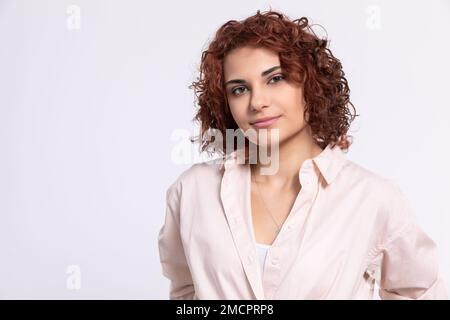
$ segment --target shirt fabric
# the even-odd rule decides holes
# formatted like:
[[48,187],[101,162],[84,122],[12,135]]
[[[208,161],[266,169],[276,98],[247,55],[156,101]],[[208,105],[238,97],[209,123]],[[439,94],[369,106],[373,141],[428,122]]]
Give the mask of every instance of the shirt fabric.
[[300,191],[289,214],[276,238],[268,250],[263,272],[259,273],[258,258],[252,224],[251,205],[251,165],[239,163],[236,150],[220,162],[213,160],[195,164],[183,172],[167,190],[165,221],[158,234],[159,252],[163,275],[170,280],[169,299],[373,299],[374,283],[378,283],[380,299],[448,299],[448,288],[439,270],[438,252],[436,244],[416,223],[414,210],[396,183],[378,175],[349,160],[344,152],[337,146],[332,149],[329,144],[320,154],[303,162],[299,171]]

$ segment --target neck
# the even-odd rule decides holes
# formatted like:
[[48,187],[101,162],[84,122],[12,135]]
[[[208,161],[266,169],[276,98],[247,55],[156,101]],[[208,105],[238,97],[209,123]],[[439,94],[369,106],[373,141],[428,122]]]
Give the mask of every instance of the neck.
[[[271,163],[265,164],[261,162],[259,157],[257,157],[257,163],[251,165],[252,179],[260,183],[270,185],[280,190],[285,190],[300,186],[300,182],[298,176],[301,166],[305,160],[313,158],[322,152],[322,150],[313,140],[310,127],[306,127],[294,136],[280,143],[279,147],[278,162],[279,162],[278,169],[274,174],[268,175],[261,174],[261,168],[270,167]],[[267,149],[268,155],[270,155],[271,148],[270,145]]]

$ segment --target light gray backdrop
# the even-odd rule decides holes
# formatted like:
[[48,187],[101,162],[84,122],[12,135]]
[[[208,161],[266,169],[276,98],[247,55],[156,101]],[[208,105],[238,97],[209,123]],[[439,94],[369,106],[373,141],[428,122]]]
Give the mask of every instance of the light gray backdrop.
[[[188,85],[194,80],[202,52],[218,27],[230,19],[241,19],[270,8],[280,10],[292,18],[307,17],[327,30],[333,52],[342,61],[352,92],[352,100],[361,116],[351,125],[354,142],[348,155],[350,159],[383,176],[395,179],[416,208],[420,224],[439,245],[444,276],[450,280],[450,175],[449,130],[450,106],[448,98],[450,66],[449,59],[450,1],[290,1],[65,1],[36,1],[0,0],[0,299],[41,299],[165,299],[168,295],[168,282],[161,274],[157,244],[157,236],[165,215],[165,191],[178,175],[195,161],[204,159],[194,156],[198,146],[190,147],[182,137],[199,132],[191,121],[194,114],[194,96]],[[180,158],[174,150],[186,145],[188,153]]]

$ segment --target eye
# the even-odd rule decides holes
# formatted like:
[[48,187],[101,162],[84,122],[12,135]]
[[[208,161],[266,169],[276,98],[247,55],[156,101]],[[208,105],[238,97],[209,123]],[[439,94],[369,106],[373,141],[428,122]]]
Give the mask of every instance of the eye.
[[[280,79],[274,82],[275,83],[276,83],[286,78],[285,77],[285,76],[281,74],[275,76],[270,79],[269,83],[271,83],[271,81],[275,79]],[[234,96],[238,96],[242,94],[238,92],[238,90],[245,89],[247,88],[245,87],[241,87],[243,86],[239,87],[238,87],[232,90],[231,92]]]
[[242,93],[237,93],[238,90],[243,89],[247,89],[244,87],[240,87],[236,88],[232,90],[232,94],[236,96],[238,96]]
[[280,80],[284,79],[284,75],[277,75],[272,78],[271,79],[269,82],[273,80],[274,79],[281,79],[275,82],[277,82],[282,81]]

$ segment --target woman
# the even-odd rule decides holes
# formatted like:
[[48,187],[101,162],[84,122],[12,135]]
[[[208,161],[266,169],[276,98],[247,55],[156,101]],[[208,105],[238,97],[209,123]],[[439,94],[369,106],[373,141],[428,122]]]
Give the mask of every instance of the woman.
[[[213,149],[222,152],[224,162],[209,161],[191,166],[167,190],[167,208],[165,222],[159,233],[159,250],[163,273],[171,282],[170,299],[371,299],[377,281],[382,299],[446,299],[447,289],[438,269],[437,247],[415,222],[413,210],[396,184],[350,161],[345,154],[351,143],[347,134],[350,124],[356,115],[350,111],[349,90],[341,64],[327,47],[327,41],[318,38],[311,29],[306,18],[291,21],[281,13],[270,11],[263,14],[259,12],[243,21],[229,21],[220,28],[202,57],[200,80],[193,83],[200,107],[196,116],[201,124],[202,151]],[[245,144],[236,147],[230,143],[229,128],[243,133]],[[212,128],[217,133],[213,142],[210,133]]]

